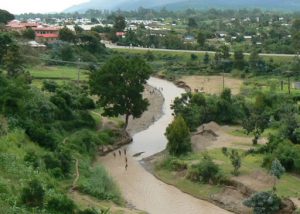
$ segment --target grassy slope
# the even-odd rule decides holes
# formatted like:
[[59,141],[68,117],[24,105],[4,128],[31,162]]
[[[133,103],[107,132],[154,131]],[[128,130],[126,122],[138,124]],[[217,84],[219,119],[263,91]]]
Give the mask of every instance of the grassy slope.
[[[44,169],[35,170],[30,166],[24,162],[24,157],[28,151],[34,151],[37,155],[41,157],[49,152],[31,141],[25,134],[23,130],[16,130],[1,138],[0,139],[0,214],[4,210],[8,213],[17,211],[15,209],[10,211],[12,205],[19,202],[21,190],[25,183],[33,177],[36,176],[48,186],[50,183],[58,192],[68,193],[72,185],[75,173],[75,166],[73,169],[70,177],[62,179],[56,179],[53,177]],[[78,69],[74,67],[60,66],[40,66],[29,68],[29,71],[34,78],[33,85],[40,88],[44,79],[51,79],[59,83],[72,80],[77,80]],[[109,212],[113,214],[128,213],[141,213],[134,210],[129,210],[113,203],[109,201],[102,201],[86,195],[83,196],[89,200],[84,202],[77,197],[71,197],[80,208],[87,208],[93,206],[97,208],[113,208]],[[82,175],[88,173],[92,163],[91,158],[87,155],[81,154],[77,152],[73,152],[73,157],[80,160],[79,163],[79,169]],[[98,113],[102,109],[95,110],[96,113],[90,112],[97,124],[101,124],[101,118]],[[87,70],[80,70],[80,80],[88,80]],[[18,213],[26,213],[25,209],[21,208],[16,208]],[[67,140],[75,133],[64,133],[70,136],[65,136]],[[79,182],[86,180],[81,177],[80,176]]]

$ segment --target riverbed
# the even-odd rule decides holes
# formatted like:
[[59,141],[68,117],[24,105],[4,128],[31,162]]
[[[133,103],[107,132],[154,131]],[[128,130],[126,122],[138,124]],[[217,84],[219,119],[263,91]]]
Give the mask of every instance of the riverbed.
[[[128,164],[127,171],[125,168],[125,156],[122,148],[122,156],[118,155],[115,159],[112,154],[109,154],[104,157],[99,157],[99,162],[103,165],[118,184],[126,201],[135,208],[151,214],[180,214],[184,213],[191,214],[199,214],[203,213],[208,214],[217,214],[230,213],[206,201],[200,200],[182,192],[173,186],[168,185],[157,179],[150,173],[143,168],[139,162],[143,158],[145,158],[160,152],[166,148],[167,140],[164,135],[166,128],[173,120],[172,112],[170,106],[174,99],[184,93],[183,89],[176,87],[173,83],[156,78],[150,78],[148,82],[149,85],[158,89],[164,97],[163,116],[155,122],[147,129],[138,133],[133,136],[133,142],[126,147]],[[144,152],[138,157],[133,157],[134,154]]]

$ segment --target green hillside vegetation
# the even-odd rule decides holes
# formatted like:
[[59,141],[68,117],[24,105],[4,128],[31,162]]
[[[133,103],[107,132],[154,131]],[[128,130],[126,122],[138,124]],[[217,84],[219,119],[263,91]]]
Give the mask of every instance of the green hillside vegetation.
[[[118,186],[101,165],[94,165],[99,149],[104,146],[113,145],[123,137],[122,124],[119,119],[112,119],[121,125],[113,130],[102,128],[102,109],[96,106],[96,97],[91,96],[88,89],[89,70],[94,70],[87,64],[80,64],[80,67],[66,66],[66,62],[53,65],[53,61],[37,59],[38,63],[24,60],[22,53],[24,50],[16,43],[11,34],[7,33],[0,33],[1,44],[3,48],[0,52],[0,143],[0,212],[9,214],[18,213],[84,214],[89,213],[97,214],[118,212],[123,209],[125,204]],[[95,209],[89,204],[84,204],[73,195],[80,194],[90,198]],[[81,81],[77,81],[79,68]],[[48,52],[44,52],[45,56],[50,56]],[[110,207],[114,207],[114,211],[109,211]],[[81,49],[85,47],[73,47]],[[133,209],[130,213],[136,213]]]
[[[0,98],[1,108],[1,151],[0,155],[1,171],[1,199],[2,207],[8,213],[31,213],[35,210],[40,213],[60,213],[73,213],[80,208],[65,195],[72,187],[75,171],[75,162],[78,161],[81,175],[78,185],[79,190],[92,195],[102,200],[110,200],[122,205],[122,199],[118,189],[102,167],[91,169],[91,165],[96,155],[97,147],[114,143],[118,137],[118,133],[108,131],[97,131],[95,121],[88,111],[96,107],[94,102],[78,87],[71,83],[58,86],[54,92],[42,92],[18,79],[10,80],[1,74],[1,94]],[[100,189],[91,188],[95,181],[95,176],[104,178],[99,180],[96,186]],[[34,195],[34,188],[40,188],[39,192],[42,196]],[[26,188],[31,188],[27,192]]]

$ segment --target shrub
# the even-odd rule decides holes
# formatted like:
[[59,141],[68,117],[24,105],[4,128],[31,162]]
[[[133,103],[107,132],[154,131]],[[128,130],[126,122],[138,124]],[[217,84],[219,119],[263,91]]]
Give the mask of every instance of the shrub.
[[55,151],[55,153],[45,155],[44,157],[43,155],[43,160],[45,164],[46,169],[49,169],[52,173],[55,176],[62,177],[62,175],[66,175],[70,172],[72,164],[72,158],[70,152],[66,149],[61,148],[60,150]]
[[47,209],[52,212],[58,214],[73,214],[76,207],[74,203],[74,202],[64,195],[60,194],[56,194],[56,195],[51,196],[47,204]]
[[39,167],[39,159],[35,152],[33,151],[28,151],[24,157],[24,161],[35,168]]
[[286,170],[287,171],[296,171],[300,172],[300,164],[299,166],[300,158],[300,147],[296,145],[294,145],[290,143],[283,143],[279,145],[278,146],[278,147],[274,153],[274,157],[276,157],[284,167]]
[[109,209],[105,210],[101,211],[103,210],[97,211],[96,209],[92,208],[89,208],[82,211],[79,211],[78,214],[109,214]]
[[55,81],[51,80],[47,80],[43,81],[42,91],[43,90],[51,92],[55,92],[58,86],[58,85]]
[[162,167],[169,170],[175,171],[179,171],[186,170],[187,168],[187,164],[185,162],[178,159],[174,157],[170,157],[166,158],[162,163],[161,166]]
[[55,138],[52,133],[48,130],[47,130],[42,126],[38,124],[33,124],[28,128],[26,129],[26,133],[31,139],[32,140],[36,142],[41,146],[45,148],[47,148],[53,150],[56,148],[57,142]]
[[21,196],[21,201],[28,206],[35,207],[42,206],[43,204],[45,193],[45,191],[41,183],[36,179],[32,179],[34,180],[29,181],[28,185],[22,189]]
[[243,202],[243,203],[245,206],[253,208],[254,214],[269,214],[276,213],[280,210],[282,205],[281,200],[274,192],[259,192],[252,195],[252,196]]
[[192,165],[190,169],[189,168],[188,178],[193,181],[196,181],[206,183],[216,183],[220,182],[223,178],[223,176],[221,175],[219,167],[216,165],[208,155],[205,155],[201,161],[198,164]]
[[97,133],[91,131],[86,129],[84,129],[77,132],[68,140],[70,143],[71,147],[82,154],[90,154],[88,155],[93,156],[95,155],[97,150],[97,146],[101,145],[102,143],[101,139],[98,137]]
[[232,165],[234,168],[233,172],[231,173],[236,176],[239,174],[239,169],[241,166],[241,157],[239,153],[234,149],[230,150],[232,151],[230,153],[226,147],[223,147],[222,150],[223,154],[228,157],[229,157],[230,160]]
[[285,168],[283,167],[278,159],[274,159],[276,160],[273,160],[270,173],[272,175],[279,179],[280,179],[284,172],[285,172]]
[[43,156],[43,160],[45,164],[46,169],[49,169],[60,168],[60,163],[58,159],[51,153],[52,154],[45,154],[47,155]]
[[86,96],[88,95],[84,95],[80,97],[78,103],[79,101],[80,107],[80,109],[84,110],[85,109],[94,109],[96,107],[94,101],[90,98]]
[[120,203],[121,201],[120,191],[116,185],[103,167],[97,166],[89,173],[88,177],[83,178],[79,183],[79,190],[87,194],[89,194],[101,200],[111,200],[115,202],[116,203]]

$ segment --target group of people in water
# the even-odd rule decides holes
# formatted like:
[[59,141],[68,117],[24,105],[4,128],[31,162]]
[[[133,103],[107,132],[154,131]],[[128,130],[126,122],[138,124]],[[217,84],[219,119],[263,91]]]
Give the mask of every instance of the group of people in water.
[[[123,151],[125,158],[125,169],[127,172],[128,164],[127,153],[127,149],[125,148],[124,147]],[[120,157],[122,157],[122,152],[119,148],[118,152]],[[113,152],[114,159],[115,158],[116,158],[117,155],[116,152]]]

